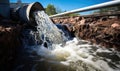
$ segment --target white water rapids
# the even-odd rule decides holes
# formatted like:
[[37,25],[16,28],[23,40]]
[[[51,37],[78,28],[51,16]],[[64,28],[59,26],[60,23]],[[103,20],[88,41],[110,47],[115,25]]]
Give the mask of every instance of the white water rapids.
[[[38,55],[37,56],[37,57],[41,57],[36,61],[45,62],[42,65],[42,66],[44,65],[47,67],[43,67],[47,70],[46,71],[120,71],[120,52],[116,51],[113,49],[108,49],[98,45],[94,45],[87,41],[80,39],[75,38],[66,42],[65,43],[63,39],[65,39],[66,40],[61,31],[53,24],[49,18],[44,12],[45,11],[38,11],[36,12],[35,13],[35,18],[38,25],[37,28],[37,36],[32,32],[30,32],[35,39],[35,42],[39,41],[38,37],[43,41],[42,44],[37,44],[37,43],[34,45],[27,45],[28,50],[31,55],[30,56],[30,57],[34,57],[37,55],[33,55],[33,53]],[[38,64],[35,64],[32,69],[32,71],[42,71],[41,68],[42,68],[41,65]],[[46,45],[45,44],[44,42],[46,42]],[[42,70],[44,71],[46,70]],[[47,45],[47,48],[46,46]]]
[[[120,60],[117,59],[117,60],[114,58],[118,57],[120,59],[120,53],[116,52],[112,49],[109,49],[109,50],[105,48],[100,47],[102,46],[95,45],[91,45],[90,42],[89,42],[82,40],[77,40],[75,37],[74,39],[67,42],[66,43],[65,45],[60,44],[54,45],[53,46],[54,49],[52,50],[50,50],[44,47],[43,45],[31,47],[32,49],[33,47],[32,51],[37,53],[38,55],[42,56],[42,60],[44,61],[44,60],[49,62],[49,63],[53,62],[51,63],[57,63],[58,65],[61,64],[68,66],[69,66],[75,70],[73,71],[119,71],[120,67]],[[71,71],[73,70],[69,70],[67,71]],[[52,69],[50,70],[52,71]],[[59,71],[58,69],[57,71]],[[57,65],[56,66],[57,68]]]

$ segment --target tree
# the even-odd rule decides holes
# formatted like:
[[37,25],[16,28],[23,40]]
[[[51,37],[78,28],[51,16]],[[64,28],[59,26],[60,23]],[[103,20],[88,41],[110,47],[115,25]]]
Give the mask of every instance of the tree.
[[55,5],[49,4],[48,5],[46,9],[46,12],[48,15],[52,15],[57,14],[56,9],[54,6]]
[[[50,16],[50,15],[53,15],[58,13],[62,13],[63,11],[59,7],[56,8],[54,5],[50,4],[47,5],[47,7],[45,8],[46,13]],[[73,14],[63,15],[63,16],[79,16],[80,14],[79,13],[73,13]],[[65,12],[65,11],[64,11]]]
[[56,11],[57,13],[61,13],[64,12],[60,9],[62,8],[56,7]]

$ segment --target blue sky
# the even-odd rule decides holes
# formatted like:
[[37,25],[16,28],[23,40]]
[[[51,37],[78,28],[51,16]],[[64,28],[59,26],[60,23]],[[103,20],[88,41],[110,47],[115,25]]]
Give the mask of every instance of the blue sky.
[[[60,8],[62,11],[66,11],[64,10],[69,11],[75,9],[76,9],[88,6],[97,4],[110,1],[112,0],[21,0],[22,2],[29,3],[36,2],[36,1],[41,3],[43,6],[44,7],[45,7],[49,4],[53,4],[56,8]],[[15,2],[18,0],[10,0],[10,2]],[[89,13],[91,13],[90,11]]]

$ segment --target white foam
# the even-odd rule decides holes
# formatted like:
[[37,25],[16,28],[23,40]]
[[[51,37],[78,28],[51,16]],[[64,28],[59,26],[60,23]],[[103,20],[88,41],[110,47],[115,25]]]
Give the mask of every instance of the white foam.
[[[90,46],[94,46],[96,45],[92,45],[85,43],[87,44],[80,44],[78,45],[79,42],[85,42],[83,41],[78,41],[75,37],[74,39],[67,42],[66,43],[65,45],[60,44],[58,45],[53,45],[53,48],[55,49],[51,50],[50,50],[46,48],[43,46],[39,46],[35,48],[37,50],[34,50],[38,53],[37,54],[42,56],[49,61],[56,61],[65,65],[70,65],[70,62],[76,62],[80,60],[81,61],[84,63],[88,64],[89,67],[89,65],[99,70],[104,71],[117,71],[117,69],[115,70],[109,66],[108,62],[105,61],[101,59],[102,57],[99,56],[94,54],[94,53],[99,52],[107,52],[105,53],[112,52],[106,49],[98,48],[100,47],[96,46],[96,50],[92,50],[93,48]],[[91,50],[94,52],[90,52]],[[109,61],[111,60],[109,59],[108,59]],[[92,71],[91,69],[90,71]]]

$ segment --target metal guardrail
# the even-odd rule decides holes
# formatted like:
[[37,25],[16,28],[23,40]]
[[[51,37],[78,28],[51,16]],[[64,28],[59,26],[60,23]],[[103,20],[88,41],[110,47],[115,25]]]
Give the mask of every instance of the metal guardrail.
[[51,18],[60,16],[68,14],[82,12],[92,10],[98,9],[111,6],[120,4],[120,0],[114,0],[116,1],[112,1],[99,4],[91,6],[86,7],[73,10],[65,12],[58,14],[54,14],[56,15],[48,16]]

